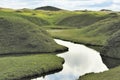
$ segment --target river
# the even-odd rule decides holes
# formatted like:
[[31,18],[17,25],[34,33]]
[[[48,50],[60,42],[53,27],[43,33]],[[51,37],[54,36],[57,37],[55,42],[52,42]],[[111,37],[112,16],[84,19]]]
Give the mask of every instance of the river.
[[65,59],[65,63],[63,65],[63,70],[57,73],[45,76],[44,78],[42,77],[34,79],[31,80],[75,80],[79,78],[79,76],[85,75],[85,74],[93,72],[96,73],[102,72],[108,70],[108,69],[104,63],[103,63],[99,52],[98,52],[93,49],[87,47],[83,45],[70,42],[56,39],[55,40],[58,44],[63,45],[69,48],[69,51],[64,53],[63,53],[56,55]]

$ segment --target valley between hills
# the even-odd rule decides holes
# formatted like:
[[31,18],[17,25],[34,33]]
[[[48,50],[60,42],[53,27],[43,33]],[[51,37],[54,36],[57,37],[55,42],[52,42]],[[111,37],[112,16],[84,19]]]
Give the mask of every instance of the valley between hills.
[[[111,11],[107,10],[95,11],[84,10],[74,11],[63,10],[58,8],[47,6],[46,7],[42,7],[34,9],[28,9],[26,8],[17,10],[6,8],[0,8],[0,80],[22,80],[23,78],[32,77],[36,75],[39,75],[48,74],[49,72],[61,70],[63,67],[64,59],[56,56],[55,54],[69,50],[68,49],[68,48],[64,46],[58,44],[53,40],[54,38],[72,42],[85,45],[100,52],[100,54],[102,57],[104,62],[110,70],[104,72],[98,73],[92,73],[82,76],[81,76],[79,80],[119,80],[120,78],[120,45],[120,13],[118,12]],[[118,61],[113,64],[113,62],[108,62],[107,58],[113,59]]]

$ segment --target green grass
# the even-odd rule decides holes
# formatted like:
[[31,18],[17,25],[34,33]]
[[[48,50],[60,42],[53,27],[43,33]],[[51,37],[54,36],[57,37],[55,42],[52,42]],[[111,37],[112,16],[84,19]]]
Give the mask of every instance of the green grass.
[[80,78],[79,80],[120,80],[120,66],[117,67],[112,69],[111,69],[108,71],[103,72],[94,74],[95,73],[88,74],[81,77]]
[[61,25],[65,26],[78,27],[79,28],[93,24],[98,21],[102,20],[106,18],[108,18],[108,14],[100,12],[85,12],[77,15],[69,16],[60,20],[55,24],[59,25],[63,26]]
[[29,21],[28,20],[21,17],[17,17],[16,14],[14,17],[14,14],[8,14],[10,15],[5,14],[4,15],[0,15],[0,47],[1,45],[0,50],[0,54],[4,54],[21,53],[29,53],[44,52],[48,52],[46,53],[51,52],[61,51],[67,48],[64,48],[66,47],[61,46],[56,43],[55,42],[46,31],[40,28],[41,27]]
[[64,61],[63,59],[58,57],[54,55],[48,54],[37,54],[37,55],[17,56],[1,57],[0,58],[0,80],[18,80],[25,77],[31,77],[36,75],[43,76],[41,75],[46,74],[52,71],[59,70],[63,69],[62,68],[62,64]]
[[31,10],[25,11],[27,10],[22,10],[19,12],[15,12],[13,13],[21,14],[27,16],[32,16],[36,17],[41,18],[47,21],[52,25],[54,25],[60,20],[68,16],[77,15],[77,14],[81,14],[83,12],[79,12],[65,11],[50,11],[36,10]]
[[39,26],[49,25],[51,24],[47,21],[39,17],[33,16],[31,16],[27,15],[29,16],[25,15],[18,15],[21,17],[28,20],[29,21]]
[[104,35],[100,34],[99,36],[97,35],[93,35],[89,33],[87,35],[87,31],[86,33],[81,30],[83,29],[68,29],[66,30],[49,30],[49,33],[51,33],[51,35],[55,38],[63,39],[66,40],[78,43],[88,44],[95,45],[101,45],[101,46],[105,44],[105,40],[108,38]]
[[[82,25],[85,26],[84,23],[85,25],[87,21],[87,25],[91,24],[98,21],[102,19],[104,19],[110,16],[107,14],[109,13],[103,12],[87,11],[88,12],[78,11],[50,11],[38,10],[24,9],[20,9],[22,10],[18,10],[14,11],[16,10],[11,10],[11,14],[12,13],[20,15],[23,15],[26,19],[30,19],[30,20],[32,19],[28,18],[28,16],[34,18],[39,18],[45,21],[46,22],[47,22],[52,25],[59,25],[59,24],[63,26],[63,25],[67,27],[72,26],[72,24],[75,25],[82,26]],[[33,23],[34,22],[38,24],[38,22],[33,19]],[[88,19],[83,19],[85,17]],[[63,24],[64,22],[65,24],[65,25]],[[67,24],[71,23],[70,24],[70,25]],[[6,10],[5,12],[7,12]],[[8,12],[10,12],[9,10]],[[89,24],[88,22],[89,20]]]

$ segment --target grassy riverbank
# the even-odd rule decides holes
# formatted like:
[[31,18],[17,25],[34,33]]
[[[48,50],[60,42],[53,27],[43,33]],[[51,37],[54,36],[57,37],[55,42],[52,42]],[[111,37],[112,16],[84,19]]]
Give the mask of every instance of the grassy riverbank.
[[[105,41],[107,38],[105,35],[96,36],[95,38],[95,35],[87,33],[87,31],[85,32],[81,30],[83,29],[68,29],[66,30],[49,30],[48,32],[55,38],[57,38],[70,41],[77,43],[82,43],[88,45],[86,44],[97,45],[102,45],[100,46],[104,45]],[[84,34],[85,33],[87,34]]]
[[16,56],[0,57],[0,80],[17,80],[25,77],[29,77],[37,75],[42,76],[42,74],[45,74],[51,72],[51,71],[60,70],[62,69],[62,65],[64,61],[63,59],[51,54],[36,54],[36,55]]
[[108,71],[106,71],[102,73],[98,73],[94,74],[95,73],[88,74],[84,76],[80,77],[80,79],[78,80],[120,80],[120,75],[119,77],[120,73],[120,66],[117,67],[112,69],[111,69]]

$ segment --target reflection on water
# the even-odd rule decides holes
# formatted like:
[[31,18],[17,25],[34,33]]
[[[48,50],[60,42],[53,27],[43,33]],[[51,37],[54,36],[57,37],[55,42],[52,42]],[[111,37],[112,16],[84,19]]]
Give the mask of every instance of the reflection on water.
[[99,53],[98,52],[83,45],[71,43],[71,42],[64,41],[56,39],[54,40],[59,44],[63,45],[69,48],[69,51],[61,54],[56,55],[62,57],[65,59],[65,64],[63,66],[63,70],[60,72],[54,74],[48,75],[44,78],[41,77],[36,79],[31,79],[34,80],[74,80],[78,79],[78,77],[83,75],[87,73],[93,72],[98,73],[96,72],[101,72],[109,69],[103,64],[103,63]]

